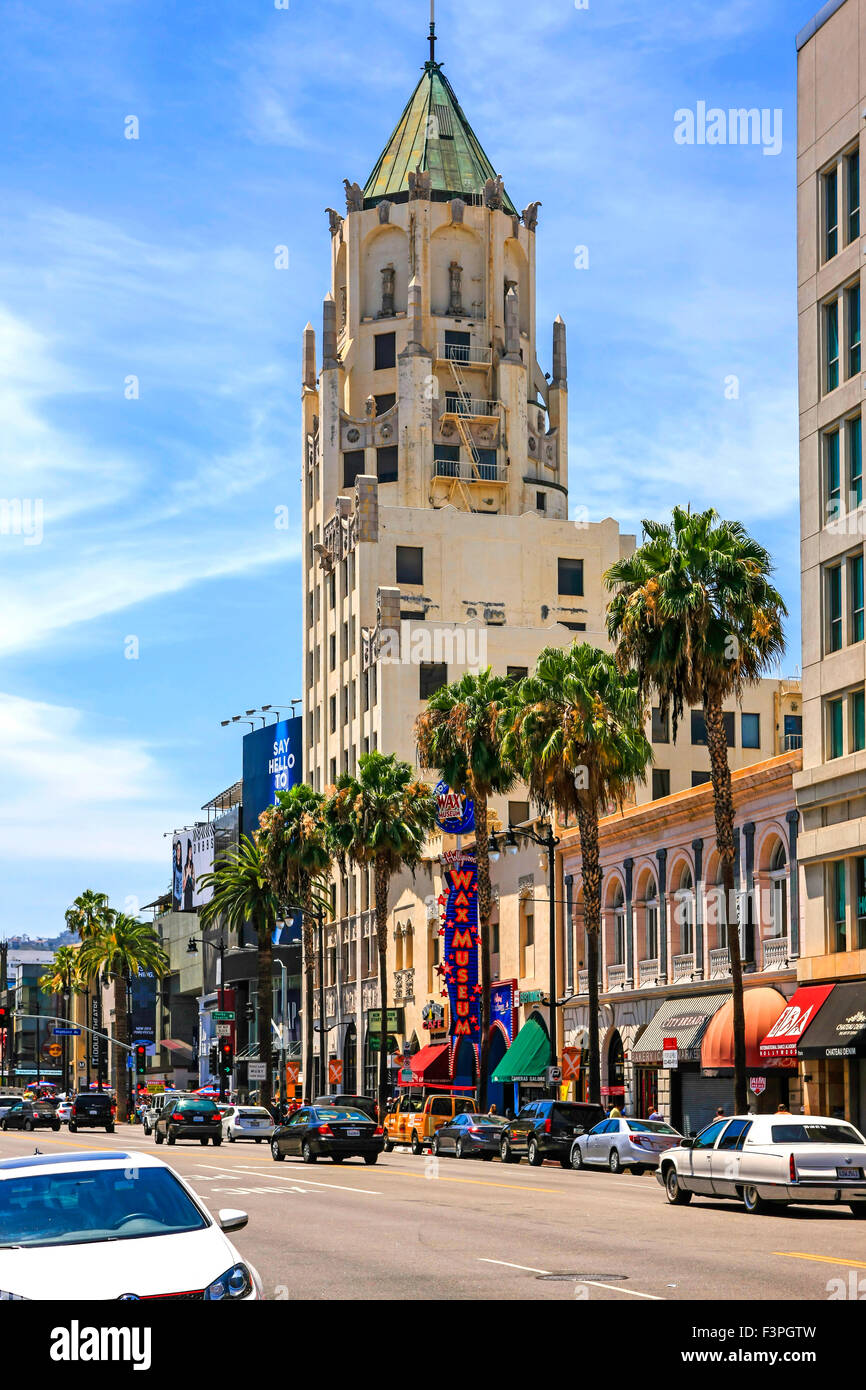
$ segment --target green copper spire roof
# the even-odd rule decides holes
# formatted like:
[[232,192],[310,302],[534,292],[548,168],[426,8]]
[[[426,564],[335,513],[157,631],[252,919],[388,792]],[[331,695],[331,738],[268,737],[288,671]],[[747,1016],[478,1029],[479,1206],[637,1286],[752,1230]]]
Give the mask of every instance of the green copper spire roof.
[[[404,202],[408,196],[408,176],[418,168],[430,174],[433,198],[478,196],[482,194],[487,180],[497,176],[463,112],[452,88],[437,62],[427,61],[423,74],[364,189],[365,204],[370,207],[384,198]],[[506,193],[502,194],[502,208],[514,216],[517,212]]]

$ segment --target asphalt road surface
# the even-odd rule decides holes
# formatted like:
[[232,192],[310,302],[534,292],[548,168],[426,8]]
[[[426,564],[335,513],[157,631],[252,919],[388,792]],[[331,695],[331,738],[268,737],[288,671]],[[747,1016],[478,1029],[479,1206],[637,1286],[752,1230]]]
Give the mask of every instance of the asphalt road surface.
[[[550,1162],[539,1168],[412,1155],[399,1149],[368,1167],[361,1160],[305,1165],[298,1158],[274,1163],[267,1143],[225,1142],[218,1149],[189,1141],[155,1150],[193,1186],[209,1209],[240,1208],[249,1213],[249,1226],[231,1239],[260,1272],[268,1299],[523,1299],[611,1301],[680,1300],[828,1300],[834,1280],[855,1281],[866,1294],[866,1231],[847,1209],[804,1207],[769,1216],[747,1215],[739,1204],[694,1198],[689,1207],[670,1208],[654,1176],[567,1171]],[[154,1152],[154,1143],[137,1126],[119,1126],[117,1133],[0,1133],[0,1158],[40,1152],[103,1150]]]

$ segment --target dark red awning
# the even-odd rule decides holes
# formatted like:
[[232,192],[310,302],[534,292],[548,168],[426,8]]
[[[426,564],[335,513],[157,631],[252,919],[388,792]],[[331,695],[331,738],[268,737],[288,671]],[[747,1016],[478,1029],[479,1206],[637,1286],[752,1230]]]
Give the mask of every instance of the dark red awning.
[[760,1056],[763,1062],[781,1058],[796,1059],[798,1047],[803,1039],[803,1035],[825,1003],[835,985],[805,986],[798,988],[760,1044]]
[[409,1065],[412,1075],[412,1085],[448,1084],[450,1079],[449,1068],[450,1043],[443,1044],[428,1045],[420,1049],[418,1053],[411,1057]]

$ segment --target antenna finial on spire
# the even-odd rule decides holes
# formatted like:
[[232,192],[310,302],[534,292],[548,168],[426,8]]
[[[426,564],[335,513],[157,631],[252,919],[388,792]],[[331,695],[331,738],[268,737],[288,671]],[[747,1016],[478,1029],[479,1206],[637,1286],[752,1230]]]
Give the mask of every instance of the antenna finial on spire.
[[429,34],[430,50],[430,60],[431,64],[435,64],[435,46],[436,42],[435,19],[435,0],[430,0],[430,30]]

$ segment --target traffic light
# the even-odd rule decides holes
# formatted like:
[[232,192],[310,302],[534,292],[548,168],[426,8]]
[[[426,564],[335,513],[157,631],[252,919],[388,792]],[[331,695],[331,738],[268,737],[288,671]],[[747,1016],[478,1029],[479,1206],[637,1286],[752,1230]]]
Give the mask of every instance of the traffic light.
[[12,1009],[4,1005],[0,1005],[0,1029],[7,1029],[10,1025],[12,1021]]
[[137,1075],[144,1075],[146,1071],[146,1063],[147,1051],[145,1045],[141,1044],[135,1046],[135,1069]]
[[244,1013],[247,1021],[252,1021],[255,1017],[255,1007],[252,1002],[248,1002],[245,1006]]
[[223,1040],[219,1045],[219,1074],[227,1078],[230,1077],[234,1060],[233,1051],[233,1043],[229,1040]]
[[215,1043],[210,1046],[209,1053],[209,1069],[211,1073],[215,1073],[217,1071],[218,1063],[218,1048]]

